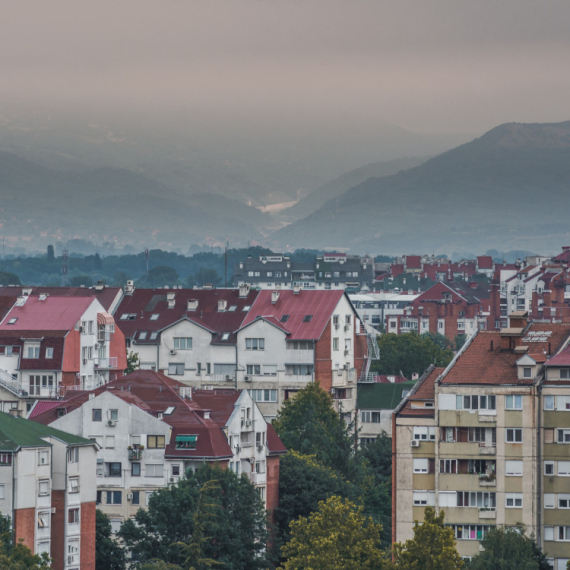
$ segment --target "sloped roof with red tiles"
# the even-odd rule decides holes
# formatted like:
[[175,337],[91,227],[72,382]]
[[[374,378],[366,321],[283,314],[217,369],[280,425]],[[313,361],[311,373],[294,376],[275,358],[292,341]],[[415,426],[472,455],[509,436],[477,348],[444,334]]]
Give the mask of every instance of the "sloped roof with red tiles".
[[570,263],[570,246],[565,246],[561,248],[563,251],[554,258],[554,261],[560,263]]
[[494,262],[492,256],[478,256],[477,259],[477,264],[480,270],[481,269],[493,269]]
[[[244,297],[240,297],[238,289],[203,289],[199,290],[189,289],[136,289],[132,295],[125,295],[114,313],[116,323],[127,338],[135,338],[138,344],[160,344],[160,335],[155,339],[150,338],[152,332],[158,333],[185,318],[212,332],[212,344],[235,344],[236,340],[235,333],[240,327],[258,294],[256,290],[252,290]],[[196,310],[188,310],[188,300],[196,300],[198,304]],[[174,306],[169,309],[168,298],[169,293],[174,295]],[[226,301],[226,308],[222,311],[218,310],[218,301]],[[140,332],[147,332],[146,339],[139,339]],[[230,333],[227,339],[223,339],[223,333]]]
[[419,417],[435,417],[435,408],[414,407],[413,401],[434,401],[435,397],[435,381],[446,368],[440,367],[436,367],[431,365],[418,381],[408,396],[403,406],[396,411],[397,415],[406,417],[410,416]]
[[13,306],[15,302],[15,298],[11,296],[0,296],[0,323],[5,316]]
[[[72,330],[92,303],[96,300],[94,296],[78,297],[48,296],[44,298],[33,295],[25,297],[25,303],[20,306],[16,305],[11,309],[0,324],[0,331],[67,331]],[[13,319],[18,319],[12,324],[8,323]]]
[[[43,330],[25,331],[0,330],[0,346],[20,347],[20,354],[23,354],[25,339],[42,339],[40,349],[39,358],[30,358],[24,357],[20,358],[19,364],[20,370],[37,370],[54,371],[62,369],[65,340],[68,331],[41,331]],[[52,358],[46,358],[46,348],[53,348],[53,354]]]
[[405,265],[407,269],[420,269],[421,267],[421,256],[417,255],[410,255],[405,257]]
[[287,448],[283,444],[275,430],[272,424],[268,422],[267,425],[267,446],[269,451],[269,455],[278,455],[283,454],[287,452]]
[[560,353],[549,359],[546,363],[547,366],[562,366],[567,367],[565,366],[570,366],[570,346],[561,351]]
[[37,400],[35,404],[29,414],[27,419],[33,419],[38,416],[55,408],[62,406],[62,400]]
[[[501,349],[501,333],[497,331],[480,331],[459,353],[455,362],[442,376],[441,384],[450,384],[531,385],[535,379],[518,379],[516,362],[524,355],[513,351]],[[542,323],[533,323],[523,331],[522,346],[528,346],[528,355],[539,361],[544,361],[544,353],[555,353],[563,344],[570,334],[570,325]]]
[[[243,328],[260,317],[275,317],[280,323],[283,315],[288,315],[287,321],[282,323],[289,333],[288,339],[295,340],[318,340],[321,336],[335,309],[341,299],[346,294],[342,291],[338,290],[319,291],[303,289],[297,293],[290,290],[279,291],[279,297],[276,303],[272,303],[272,290],[261,290],[242,325]],[[310,320],[305,320],[310,316]]]
[[395,264],[391,265],[390,270],[391,275],[395,277],[399,275],[404,273],[405,269],[404,264]]
[[37,296],[45,294],[52,296],[77,297],[96,297],[106,311],[108,310],[116,299],[122,295],[122,291],[120,287],[97,286],[89,287],[74,287],[20,286],[13,287],[5,286],[0,288],[0,296],[18,297],[23,295],[23,291],[32,291],[29,294]]

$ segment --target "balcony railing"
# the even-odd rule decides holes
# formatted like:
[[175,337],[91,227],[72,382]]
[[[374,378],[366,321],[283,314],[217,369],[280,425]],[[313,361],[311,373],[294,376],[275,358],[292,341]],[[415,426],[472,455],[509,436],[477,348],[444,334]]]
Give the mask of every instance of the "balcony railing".
[[116,369],[118,365],[118,357],[109,357],[107,358],[98,358],[94,359],[94,369]]
[[142,452],[143,450],[139,448],[129,448],[128,451],[128,459],[132,461],[137,461],[142,459]]
[[481,442],[479,444],[479,455],[496,455],[496,444],[489,444]]

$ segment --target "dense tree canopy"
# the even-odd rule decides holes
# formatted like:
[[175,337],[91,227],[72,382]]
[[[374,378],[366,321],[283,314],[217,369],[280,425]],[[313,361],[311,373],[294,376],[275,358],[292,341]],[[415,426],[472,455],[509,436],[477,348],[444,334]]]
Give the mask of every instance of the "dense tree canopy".
[[9,517],[3,517],[0,513],[0,568],[14,570],[49,570],[51,561],[47,554],[36,555],[26,546],[21,542],[14,544],[14,537]]
[[4,286],[11,285],[21,285],[20,279],[15,273],[3,271],[0,271],[0,285]]
[[207,568],[207,561],[215,561],[215,567],[224,570],[253,570],[266,568],[268,564],[266,513],[254,487],[245,476],[240,477],[229,470],[205,464],[194,473],[190,472],[178,484],[160,490],[150,498],[148,510],[139,509],[135,517],[136,523],[128,519],[122,526],[119,533],[125,545],[141,563],[149,563],[154,559],[184,567]]
[[464,564],[456,549],[455,539],[451,528],[444,526],[445,511],[441,511],[438,516],[433,507],[426,507],[424,514],[424,521],[420,524],[417,520],[414,525],[414,538],[402,543],[394,543],[393,548],[393,556],[396,570],[458,570],[463,568]]
[[96,551],[96,570],[125,570],[125,558],[123,550],[116,541],[111,538],[112,529],[109,517],[97,508],[96,513],[96,539],[95,543]]
[[281,567],[285,570],[381,570],[390,567],[385,553],[381,548],[380,534],[382,527],[363,515],[362,509],[350,501],[334,495],[327,500],[320,502],[317,510],[307,518],[303,517],[291,523],[291,540],[281,548],[286,561]]
[[439,340],[425,334],[421,335],[412,332],[399,335],[389,333],[378,337],[378,343],[381,357],[379,361],[374,361],[372,366],[373,370],[385,375],[397,375],[401,373],[407,378],[411,378],[414,373],[422,374],[432,363],[438,366],[447,366],[453,357],[452,349],[441,347]]
[[544,554],[540,549],[533,537],[525,536],[525,529],[521,524],[516,527],[495,527],[487,533],[482,541],[483,551],[472,559],[468,566],[468,570],[552,570]]

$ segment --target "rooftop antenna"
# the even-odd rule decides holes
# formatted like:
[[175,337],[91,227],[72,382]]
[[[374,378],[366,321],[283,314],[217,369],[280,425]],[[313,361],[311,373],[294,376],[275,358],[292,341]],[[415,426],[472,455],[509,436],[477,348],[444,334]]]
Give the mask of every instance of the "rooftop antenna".
[[62,286],[66,286],[68,283],[68,251],[69,250],[65,249],[62,252],[62,266],[61,270],[62,274]]
[[227,286],[227,257],[228,247],[229,241],[226,241],[225,251],[224,262],[224,287],[226,290]]

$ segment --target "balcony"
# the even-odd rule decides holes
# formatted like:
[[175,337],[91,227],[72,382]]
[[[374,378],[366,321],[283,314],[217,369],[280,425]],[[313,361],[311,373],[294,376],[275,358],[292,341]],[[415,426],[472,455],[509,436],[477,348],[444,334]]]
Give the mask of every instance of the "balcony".
[[481,474],[479,476],[479,486],[482,487],[496,487],[496,478],[493,474],[489,476]]
[[94,358],[94,368],[96,369],[105,370],[116,369],[118,365],[118,357],[110,357],[106,358]]
[[496,446],[497,445],[493,444],[480,443],[479,446],[479,455],[496,455]]
[[249,475],[251,483],[255,485],[258,484],[264,484],[265,482],[265,473],[261,473],[253,472],[249,474]]
[[142,453],[143,449],[138,447],[136,448],[129,448],[128,451],[128,459],[132,461],[138,461],[142,459]]
[[479,422],[483,422],[496,423],[496,414],[491,414],[479,412],[479,414],[478,418]]
[[480,509],[479,512],[479,519],[496,519],[496,510],[493,508],[489,508],[487,509]]

